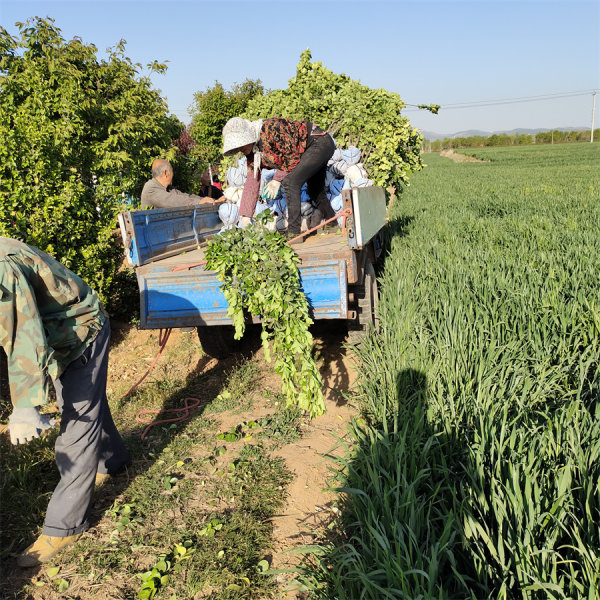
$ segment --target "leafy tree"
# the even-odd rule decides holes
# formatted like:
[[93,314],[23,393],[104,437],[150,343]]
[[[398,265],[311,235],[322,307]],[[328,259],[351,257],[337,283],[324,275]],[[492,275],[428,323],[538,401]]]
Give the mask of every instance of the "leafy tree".
[[[153,157],[175,158],[176,150],[171,141],[179,135],[182,126],[176,118],[168,115],[166,103],[152,86],[148,76],[140,76],[141,67],[124,55],[125,41],[121,40],[102,60],[96,56],[96,48],[77,39],[66,41],[52,19],[37,18],[17,25],[20,37],[12,37],[4,28],[0,28],[0,145],[0,235],[21,239],[51,254],[90,283],[109,307],[117,292],[117,269],[122,260],[122,248],[115,237],[116,216],[127,197],[139,196]],[[166,66],[155,62],[147,67],[152,72],[165,72]]]
[[520,134],[515,137],[514,141],[514,145],[531,145],[533,142],[533,138],[531,135],[525,134]]
[[249,119],[280,117],[295,119],[308,119],[331,132],[339,145],[343,147],[354,144],[363,150],[362,160],[375,183],[387,187],[392,186],[398,188],[407,182],[409,174],[423,167],[419,153],[423,137],[400,112],[406,106],[399,95],[382,89],[371,89],[343,74],[335,74],[319,62],[311,62],[311,53],[308,49],[301,54],[294,78],[290,79],[286,90],[276,90],[264,95],[254,97],[249,103],[245,115]]
[[239,116],[245,111],[248,104],[253,98],[263,95],[264,89],[260,80],[247,79],[241,84],[234,84],[231,91],[225,90],[220,82],[216,81],[214,86],[194,94],[194,102],[190,109],[192,116],[192,121],[190,133],[196,145],[189,154],[204,165],[217,162],[221,159],[222,139],[222,130],[227,121],[232,117]]

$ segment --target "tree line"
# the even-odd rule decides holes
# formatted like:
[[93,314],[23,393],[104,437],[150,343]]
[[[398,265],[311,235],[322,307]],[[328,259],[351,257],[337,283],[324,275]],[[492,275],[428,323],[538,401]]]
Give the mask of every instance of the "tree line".
[[[345,75],[333,73],[320,62],[313,62],[309,49],[304,51],[286,90],[265,90],[260,81],[248,79],[226,91],[220,83],[195,94],[190,128],[173,116],[160,92],[153,87],[149,74],[165,72],[166,66],[156,61],[144,66],[126,57],[124,39],[101,57],[95,46],[77,38],[66,40],[51,18],[35,17],[17,25],[18,34],[13,36],[0,26],[0,163],[0,234],[30,243],[55,257],[93,286],[111,313],[125,306],[121,316],[131,317],[136,303],[135,280],[130,272],[122,269],[123,250],[117,229],[117,213],[137,206],[143,184],[149,179],[152,160],[160,156],[173,162],[176,188],[197,193],[203,170],[219,161],[222,172],[228,164],[221,155],[223,125],[234,115],[253,119],[275,117],[310,120],[333,133],[340,146],[357,145],[363,150],[363,162],[375,184],[399,190],[407,183],[409,175],[422,167],[420,154],[423,137],[400,112],[406,106],[399,95],[383,89],[371,89]],[[435,106],[422,106],[434,112]]]
[[[566,131],[558,130],[553,130],[531,134],[495,134],[488,136],[474,136],[447,138],[440,140],[425,140],[423,145],[424,151],[435,152],[448,149],[507,146],[515,146],[539,144],[582,142],[590,141],[591,130]],[[600,129],[594,129],[594,142],[600,142]]]

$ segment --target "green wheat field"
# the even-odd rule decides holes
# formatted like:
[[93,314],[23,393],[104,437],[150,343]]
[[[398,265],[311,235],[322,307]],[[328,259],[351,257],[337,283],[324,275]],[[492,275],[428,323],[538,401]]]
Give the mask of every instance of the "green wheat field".
[[342,511],[333,540],[314,549],[304,580],[319,598],[473,598],[553,598],[594,599],[600,596],[600,144],[581,143],[538,147],[485,149],[464,151],[482,162],[455,163],[437,155],[424,155],[428,167],[412,177],[410,186],[391,206],[388,254],[379,273],[381,331],[359,350],[358,391],[364,416],[351,426],[352,439],[337,482]]

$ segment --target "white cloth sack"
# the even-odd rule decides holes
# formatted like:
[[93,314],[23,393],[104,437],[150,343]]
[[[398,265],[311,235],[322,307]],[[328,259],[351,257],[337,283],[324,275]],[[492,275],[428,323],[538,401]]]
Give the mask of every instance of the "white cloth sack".
[[368,177],[366,171],[361,163],[360,163],[349,166],[346,172],[345,178],[349,180],[353,184],[360,179],[365,179]]
[[234,186],[236,187],[243,186],[246,180],[247,176],[247,161],[245,157],[243,157],[238,160],[238,167],[228,167],[226,174],[226,181],[228,186]]
[[342,155],[343,159],[347,164],[352,165],[359,163],[361,156],[361,150],[354,146],[350,146],[347,150],[342,150]]
[[343,160],[342,150],[340,148],[336,148],[332,156],[328,162],[328,165],[338,162],[342,160]]
[[344,177],[349,165],[345,160],[340,160],[330,164],[329,167],[330,171],[333,172],[336,177]]
[[310,202],[301,202],[301,215],[303,216],[307,216],[313,213],[314,209],[314,208]]
[[227,202],[220,205],[218,210],[218,214],[220,219],[224,225],[219,233],[232,228],[236,225],[239,217],[239,211],[238,206],[232,203]]
[[241,199],[243,190],[243,186],[238,187],[229,187],[224,190],[223,194],[228,201],[235,204],[239,203]]

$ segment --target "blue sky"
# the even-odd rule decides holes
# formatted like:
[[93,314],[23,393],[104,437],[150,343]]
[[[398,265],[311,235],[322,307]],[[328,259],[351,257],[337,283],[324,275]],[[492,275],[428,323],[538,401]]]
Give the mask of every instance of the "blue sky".
[[[406,115],[415,126],[427,131],[450,133],[472,129],[495,131],[517,128],[590,127],[593,89],[600,89],[600,4],[597,0],[575,1],[544,0],[412,1],[347,1],[293,2],[174,0],[153,1],[109,0],[47,1],[0,0],[0,24],[15,35],[14,23],[36,15],[53,17],[67,39],[77,36],[103,50],[127,39],[127,55],[136,62],[168,61],[168,74],[152,78],[167,99],[170,110],[185,122],[189,122],[188,110],[195,92],[206,89],[218,79],[226,88],[247,78],[260,78],[267,89],[283,88],[294,75],[300,53],[309,46],[314,61],[321,61],[334,72],[344,73],[370,87],[381,87],[399,93],[407,104],[436,103],[443,106],[438,116],[406,107]],[[452,104],[527,98],[529,100],[456,109]],[[600,97],[597,97],[596,127],[600,126]]]

